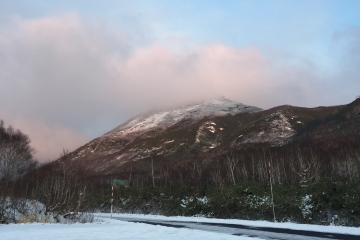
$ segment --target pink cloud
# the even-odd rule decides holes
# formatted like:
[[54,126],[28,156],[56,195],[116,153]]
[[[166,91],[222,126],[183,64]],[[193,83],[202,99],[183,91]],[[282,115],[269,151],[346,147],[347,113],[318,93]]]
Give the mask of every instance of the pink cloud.
[[[0,28],[0,93],[1,114],[6,113],[17,118],[4,119],[7,124],[11,124],[29,134],[38,153],[38,159],[53,159],[65,148],[71,150],[84,143],[92,137],[97,137],[137,114],[156,108],[182,104],[187,102],[224,96],[243,103],[265,108],[283,104],[291,104],[303,106],[314,106],[323,104],[324,90],[331,96],[315,66],[306,61],[305,62],[274,64],[282,54],[271,53],[266,56],[256,47],[236,48],[218,44],[196,46],[185,51],[179,51],[182,47],[177,40],[177,52],[168,47],[150,44],[140,47],[132,43],[131,36],[122,29],[110,27],[97,22],[88,22],[74,14],[36,19],[26,19],[18,18],[9,26]],[[331,92],[336,93],[337,88]]]
[[25,134],[29,136],[31,140],[31,146],[36,150],[35,157],[39,162],[45,162],[57,159],[60,155],[62,153],[63,149],[71,151],[86,143],[90,140],[89,136],[63,126],[57,126],[45,123],[40,119],[26,119],[22,117],[17,116],[17,117],[6,114],[2,112],[1,114],[7,126],[11,124],[14,128],[19,129]]
[[258,104],[265,105],[264,97],[266,96],[265,92],[271,90],[272,81],[270,73],[270,68],[271,64],[266,60],[256,48],[240,49],[233,48],[218,44],[216,45],[200,46],[195,48],[191,53],[180,55],[172,52],[166,47],[156,46],[136,51],[130,58],[126,59],[125,64],[120,64],[118,79],[119,88],[123,89],[124,94],[137,92],[137,94],[128,96],[134,102],[145,102],[147,108],[158,105],[165,104],[173,105],[182,103],[185,101],[193,101],[217,97],[224,96],[249,104]]

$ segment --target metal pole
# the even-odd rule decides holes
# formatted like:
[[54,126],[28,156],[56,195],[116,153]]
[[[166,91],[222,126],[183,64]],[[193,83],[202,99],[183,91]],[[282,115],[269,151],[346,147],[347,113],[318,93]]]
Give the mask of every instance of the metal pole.
[[270,160],[268,160],[268,164],[269,178],[270,182],[271,194],[272,207],[273,213],[274,222],[276,222],[275,214],[274,205],[273,197],[272,182],[272,178],[271,169]]
[[113,182],[112,181],[112,185],[111,200],[111,218],[112,220],[113,207],[113,203],[114,199],[113,201],[114,186]]

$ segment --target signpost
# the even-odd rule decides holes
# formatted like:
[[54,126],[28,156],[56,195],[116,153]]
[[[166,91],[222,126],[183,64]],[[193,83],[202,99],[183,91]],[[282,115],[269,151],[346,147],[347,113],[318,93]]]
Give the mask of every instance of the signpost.
[[112,218],[113,209],[114,195],[114,185],[115,187],[122,186],[129,187],[130,185],[129,181],[127,180],[113,179],[111,182],[111,197],[110,201],[111,207],[111,220]]
[[112,186],[111,191],[112,189],[111,194],[111,202],[110,200],[111,206],[111,219],[112,219],[113,205],[113,201],[114,201],[113,197],[114,189],[114,183],[112,183]]
[[128,180],[113,179],[112,182],[116,187],[121,186],[129,187],[130,185]]

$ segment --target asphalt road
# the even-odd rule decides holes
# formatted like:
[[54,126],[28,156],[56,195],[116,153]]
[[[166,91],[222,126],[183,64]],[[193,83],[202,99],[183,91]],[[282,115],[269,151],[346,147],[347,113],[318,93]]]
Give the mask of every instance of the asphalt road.
[[356,235],[329,233],[310,231],[298,230],[294,230],[281,228],[259,227],[255,227],[236,224],[216,223],[201,222],[185,221],[175,221],[153,220],[142,219],[122,217],[114,217],[112,218],[124,221],[142,223],[155,225],[159,225],[168,227],[183,228],[195,229],[199,230],[223,233],[239,236],[257,237],[259,238],[266,239],[297,240],[311,239],[318,240],[331,239],[354,240],[360,240],[360,236]]

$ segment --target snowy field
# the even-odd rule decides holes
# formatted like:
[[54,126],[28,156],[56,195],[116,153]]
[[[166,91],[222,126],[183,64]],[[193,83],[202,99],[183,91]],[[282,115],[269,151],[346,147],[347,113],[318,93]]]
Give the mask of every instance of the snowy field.
[[[184,228],[176,228],[150,225],[141,223],[135,223],[109,219],[110,214],[98,214],[96,218],[103,222],[81,224],[79,223],[70,225],[66,224],[18,224],[0,225],[0,240],[17,239],[24,239],[28,240],[43,239],[58,239],[62,240],[83,239],[123,239],[127,240],[134,239],[167,239],[178,240],[207,239],[211,240],[228,239],[250,239],[254,240],[259,238],[240,236],[195,230]],[[254,221],[219,219],[214,219],[191,217],[169,217],[148,215],[126,214],[114,214],[115,217],[122,217],[163,220],[210,222],[217,223],[225,223],[240,224],[250,226],[284,228],[300,230],[306,230],[323,232],[351,234],[356,235],[360,235],[360,228],[343,227],[335,226],[323,226],[299,224],[287,223],[274,223],[263,221]]]
[[[248,226],[260,227],[281,228],[296,230],[303,230],[320,232],[359,235],[360,240],[360,228],[353,227],[333,226],[312,225],[308,224],[284,223],[276,223],[265,221],[255,221],[232,219],[218,219],[212,218],[190,217],[170,217],[153,215],[133,214],[113,214],[114,217],[118,216],[121,217],[142,219],[155,220],[181,221],[205,222],[212,223],[219,223],[238,224]],[[111,214],[104,213],[96,215],[100,217],[109,218]]]
[[65,224],[18,224],[0,225],[0,240],[22,240],[20,239],[28,240],[50,239],[69,240],[113,239],[130,240],[154,239],[159,240],[204,240],[202,239],[214,240],[256,239],[260,238],[241,237],[224,234],[216,233],[180,228],[175,228],[159,226],[155,226],[141,223],[133,223],[116,220],[104,219],[104,222],[82,224],[78,223],[69,225]]

